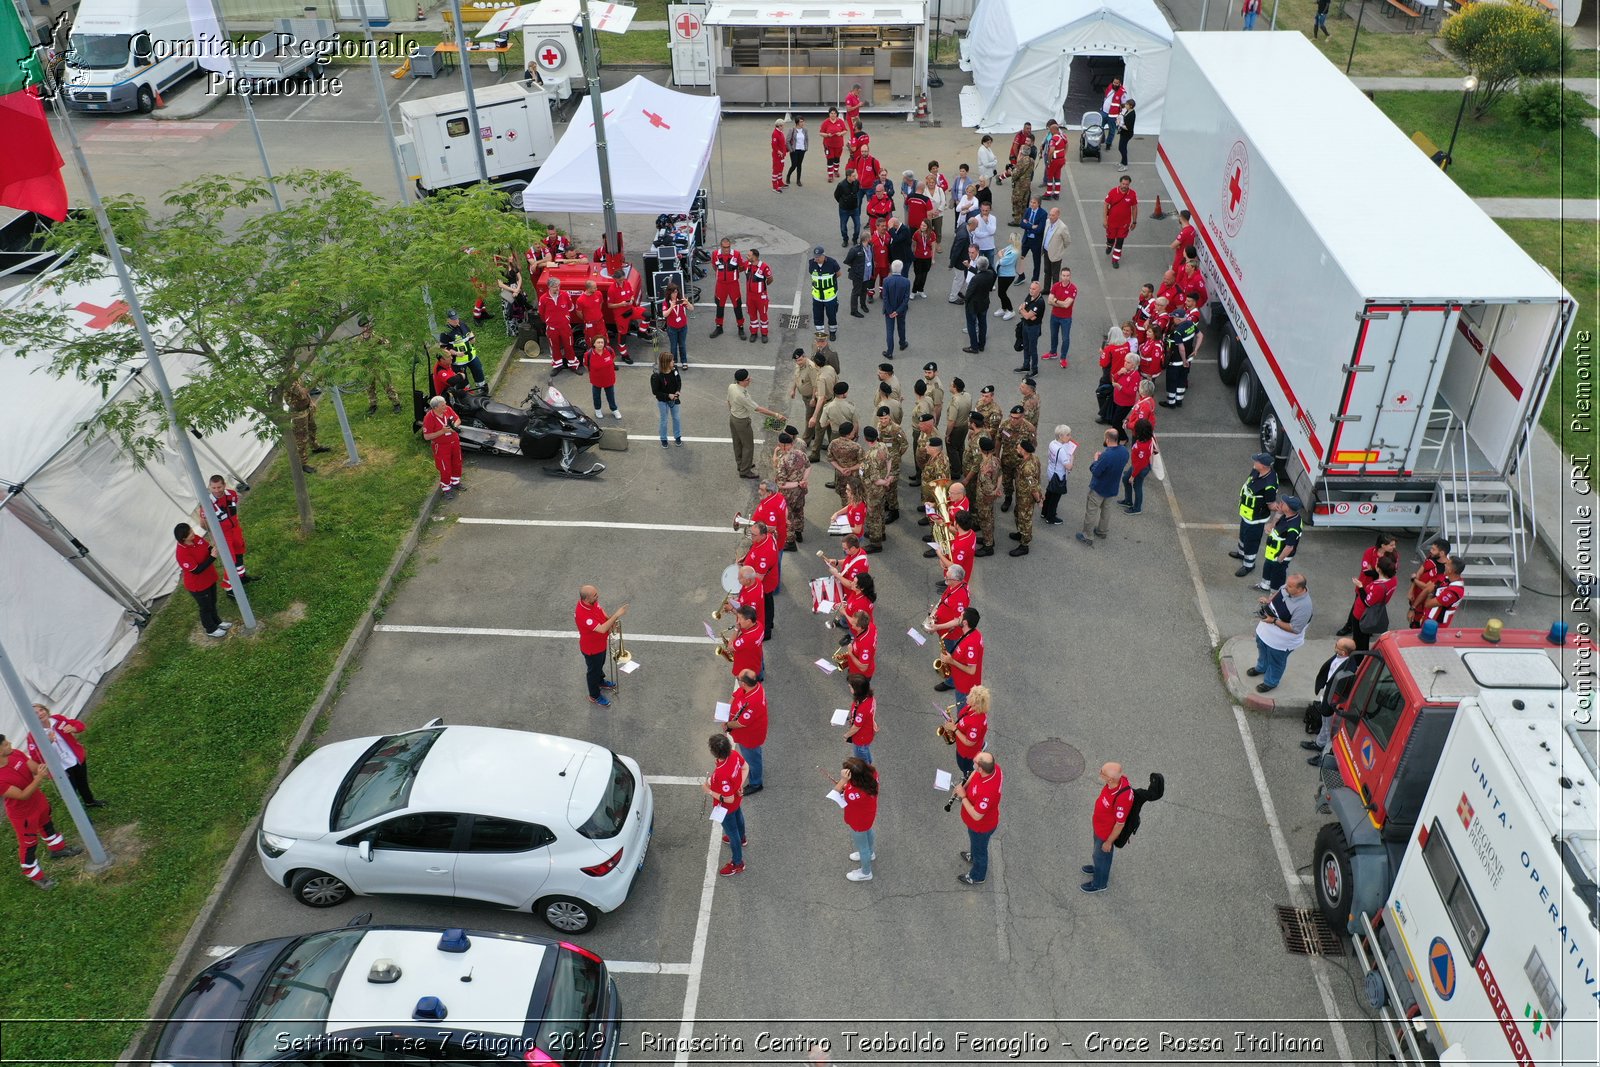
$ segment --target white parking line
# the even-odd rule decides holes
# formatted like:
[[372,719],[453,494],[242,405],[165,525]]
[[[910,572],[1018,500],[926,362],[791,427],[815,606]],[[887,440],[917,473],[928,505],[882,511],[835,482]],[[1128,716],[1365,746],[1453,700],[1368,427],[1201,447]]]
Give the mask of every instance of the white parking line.
[[[373,627],[375,632],[427,635],[495,637],[571,640],[576,640],[578,636],[576,630],[553,630],[384,624],[378,624]],[[679,635],[641,634],[630,632],[626,636],[629,642],[683,644],[716,644],[714,640],[701,636]]]
[[[726,437],[692,437],[686,436],[679,439],[687,443],[732,444],[732,438]],[[654,434],[629,434],[627,440],[650,441],[660,441],[659,437]],[[754,444],[761,445],[766,443],[765,438],[754,438]]]
[[1236,530],[1238,523],[1206,523],[1180,522],[1176,525],[1181,529],[1222,530]]
[[613,973],[638,974],[684,975],[690,974],[690,963],[659,963],[648,961],[620,961],[607,959],[606,968]]
[[637,523],[588,520],[545,520],[533,519],[460,517],[455,520],[458,524],[572,528],[587,528],[674,532],[697,532],[734,534],[731,523],[717,526]]
[[688,981],[680,1017],[675,1067],[685,1067],[689,1062],[696,1019],[701,981],[709,936],[712,904],[721,850],[721,824],[712,823],[711,827],[706,865],[688,973]]
[[1176,438],[1185,439],[1257,439],[1260,435],[1249,432],[1164,432],[1159,436],[1164,439]]
[[652,785],[699,785],[705,783],[705,777],[664,775],[646,775],[646,781]]

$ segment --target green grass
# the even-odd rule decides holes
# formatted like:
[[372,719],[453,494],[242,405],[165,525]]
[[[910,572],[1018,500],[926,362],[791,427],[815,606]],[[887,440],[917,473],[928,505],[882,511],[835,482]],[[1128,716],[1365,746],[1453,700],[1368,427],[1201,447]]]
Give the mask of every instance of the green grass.
[[[261,805],[270,779],[432,486],[433,464],[409,431],[409,414],[365,416],[365,398],[349,397],[348,403],[364,463],[346,469],[331,402],[320,404],[320,438],[335,448],[310,478],[317,534],[299,539],[292,485],[281,459],[255,483],[242,508],[252,570],[264,577],[249,587],[261,629],[214,642],[199,635],[195,605],[180,589],[155,616],[123,669],[105,689],[86,736],[97,793],[109,800],[96,825],[119,861],[100,878],[79,875],[80,860],[45,866],[60,882],[52,893],[40,893],[11,870],[0,881],[0,912],[25,939],[0,962],[0,1018],[140,1019],[230,850]],[[140,1025],[130,1022],[6,1023],[3,1050],[7,1062],[113,1061]],[[51,789],[57,823],[76,841],[68,813]],[[238,617],[224,597],[224,617]]]
[[[1594,197],[1597,177],[1596,159],[1597,143],[1594,134],[1583,126],[1560,131],[1538,131],[1512,117],[1509,99],[1502,99],[1485,119],[1473,119],[1470,105],[1456,141],[1450,175],[1467,194],[1477,197]],[[1459,92],[1380,92],[1375,95],[1376,104],[1409,136],[1420,130],[1442,149],[1447,148],[1461,101]]]
[[1589,431],[1581,434],[1572,431],[1572,417],[1578,410],[1580,343],[1588,368],[1584,375],[1585,406],[1592,404],[1594,341],[1600,328],[1600,272],[1597,268],[1597,251],[1600,247],[1600,227],[1591,222],[1563,222],[1551,220],[1497,220],[1499,225],[1535,259],[1556,274],[1571,295],[1580,302],[1579,311],[1556,379],[1540,421],[1569,454],[1592,456],[1595,444],[1593,418],[1586,415],[1583,421]]
[[[1367,17],[1358,41],[1350,71],[1351,76],[1447,77],[1459,74],[1459,68],[1430,45],[1429,39],[1437,33],[1437,22],[1431,23],[1425,32],[1385,32],[1372,29],[1385,0],[1369,0]],[[1341,18],[1336,0],[1326,21],[1331,37],[1316,36],[1315,46],[1342,71],[1350,59],[1355,26],[1354,16],[1360,6],[1360,0],[1347,0],[1348,16]],[[1293,30],[1309,35],[1313,25],[1316,0],[1281,0],[1278,11],[1278,31]],[[1271,8],[1270,3],[1265,5],[1257,33],[1267,21]],[[1236,3],[1229,25],[1237,29],[1240,22]]]
[[606,34],[600,43],[602,66],[625,64],[643,64],[670,65],[670,51],[669,30],[640,30],[630,28],[625,34]]
[[1575,49],[1572,52],[1568,63],[1560,75],[1570,78],[1586,78],[1591,79],[1600,78],[1600,51],[1593,49]]

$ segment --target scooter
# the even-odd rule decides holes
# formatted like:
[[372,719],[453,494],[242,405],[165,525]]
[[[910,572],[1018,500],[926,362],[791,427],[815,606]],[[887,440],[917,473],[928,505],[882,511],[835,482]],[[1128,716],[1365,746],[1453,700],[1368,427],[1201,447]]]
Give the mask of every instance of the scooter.
[[[549,386],[542,392],[537,386],[529,391],[522,408],[500,403],[463,388],[464,380],[457,376],[446,393],[462,423],[459,434],[463,451],[494,455],[518,456],[535,460],[560,459],[558,466],[544,468],[548,474],[572,477],[590,477],[605,471],[605,464],[595,460],[585,467],[578,464],[581,454],[600,443],[601,427],[571,404],[559,390]],[[414,428],[419,428],[426,409],[426,398],[414,388]]]

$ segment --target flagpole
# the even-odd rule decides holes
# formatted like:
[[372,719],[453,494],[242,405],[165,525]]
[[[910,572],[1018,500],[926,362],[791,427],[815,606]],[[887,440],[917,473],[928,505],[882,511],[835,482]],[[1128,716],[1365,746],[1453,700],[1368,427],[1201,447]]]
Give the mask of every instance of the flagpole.
[[470,65],[462,21],[462,12],[460,0],[451,0],[454,31],[462,73],[470,134],[475,147],[475,157],[480,181],[487,183],[489,179],[473,85],[470,73]]
[[369,11],[367,7],[368,0],[360,0],[363,30],[369,54],[371,70],[385,123],[391,158],[394,169],[401,204],[408,203],[409,193],[403,165],[397,144],[394,126],[381,70],[378,62]]
[[241,100],[259,153],[264,176],[268,184],[276,210],[283,211],[283,204],[269,160],[260,129],[250,98],[250,93],[239,89],[242,83],[241,72],[237,50],[233,46],[222,11],[216,0],[207,0],[211,7],[218,31],[227,47],[227,52],[234,77],[231,89]]
[[[603,244],[611,252],[620,253],[622,249],[620,230],[617,221],[604,122],[604,110],[601,94],[595,38],[590,15],[589,0],[579,0],[582,26],[584,32],[583,51],[583,64],[595,129],[595,139],[605,233]],[[616,245],[612,245],[613,234],[616,238]]]

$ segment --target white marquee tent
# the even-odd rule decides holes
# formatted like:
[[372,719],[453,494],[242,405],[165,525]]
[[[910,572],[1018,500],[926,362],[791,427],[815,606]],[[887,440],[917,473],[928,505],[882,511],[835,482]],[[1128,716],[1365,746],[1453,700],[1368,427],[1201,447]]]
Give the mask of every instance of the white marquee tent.
[[1074,64],[1095,57],[1120,57],[1124,64],[1123,82],[1137,102],[1137,133],[1158,134],[1164,105],[1173,31],[1153,0],[981,0],[961,46],[960,68],[972,74],[973,84],[960,91],[961,124],[986,132],[1014,132],[1029,120],[1039,129],[1051,117],[1075,126],[1080,114],[1062,114]]
[[[86,432],[84,425],[107,404],[155,389],[145,370],[131,371],[103,394],[100,386],[48,374],[45,356],[18,357],[14,340],[0,340],[0,394],[8,397],[7,414],[0,431],[0,637],[33,696],[65,714],[82,709],[102,677],[131,650],[151,601],[173,590],[179,572],[174,561],[172,527],[192,514],[192,491],[176,448],[167,448],[140,469],[110,436]],[[90,284],[55,284],[44,278],[0,294],[0,307],[52,299],[83,316],[83,329],[130,329],[115,279],[108,277]],[[234,482],[254,470],[271,448],[248,432],[237,428],[193,441],[205,475],[220,473]],[[22,724],[10,700],[0,695],[0,733],[17,738]],[[180,360],[170,356],[164,362],[175,386],[186,377]]]
[[[721,116],[721,99],[678,93],[640,76],[602,95],[613,196],[617,213],[649,214],[688,212],[702,186]],[[587,118],[589,106],[581,106],[549,157],[522,194],[526,212],[600,212],[602,208],[594,126]]]

